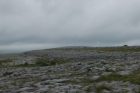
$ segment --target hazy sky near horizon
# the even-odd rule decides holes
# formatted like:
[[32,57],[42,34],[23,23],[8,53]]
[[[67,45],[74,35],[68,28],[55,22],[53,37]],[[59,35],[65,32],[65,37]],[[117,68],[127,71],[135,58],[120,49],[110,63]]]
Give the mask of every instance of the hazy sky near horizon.
[[140,0],[0,0],[0,50],[8,49],[17,50],[29,50],[49,48],[65,46],[118,46],[127,44],[128,45],[140,45]]

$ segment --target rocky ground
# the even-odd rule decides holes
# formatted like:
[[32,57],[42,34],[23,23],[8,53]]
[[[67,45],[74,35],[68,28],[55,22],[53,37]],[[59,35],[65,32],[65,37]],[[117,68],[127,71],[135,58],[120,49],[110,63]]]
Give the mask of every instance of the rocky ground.
[[92,48],[69,48],[57,49],[39,50],[29,51],[17,56],[9,58],[0,59],[0,93],[140,93],[140,47],[128,47],[124,47]]

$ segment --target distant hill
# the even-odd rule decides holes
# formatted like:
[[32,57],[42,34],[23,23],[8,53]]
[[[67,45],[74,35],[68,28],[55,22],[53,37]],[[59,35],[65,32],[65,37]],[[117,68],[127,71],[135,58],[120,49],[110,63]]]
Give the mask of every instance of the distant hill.
[[89,48],[89,46],[66,46],[62,47],[52,48],[53,49],[62,49],[69,48],[67,49],[72,48]]
[[0,54],[0,58],[12,57],[17,55],[21,53],[10,53],[8,54]]
[[0,50],[0,54],[7,54],[20,53],[24,51],[12,50]]

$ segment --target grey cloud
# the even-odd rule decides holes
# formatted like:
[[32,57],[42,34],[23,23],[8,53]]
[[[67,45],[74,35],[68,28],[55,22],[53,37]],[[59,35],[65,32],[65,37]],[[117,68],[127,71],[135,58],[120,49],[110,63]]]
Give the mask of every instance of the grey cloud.
[[140,38],[139,36],[140,32],[140,11],[139,13],[140,5],[139,7],[140,1],[136,0],[106,0],[108,1],[100,0],[87,0],[89,1],[81,0],[65,0],[67,1],[61,0],[21,0],[23,1],[16,0],[10,1],[12,0],[1,0],[0,3],[0,48],[4,49],[9,47],[18,47],[23,49],[26,44],[26,49],[30,49],[31,47],[28,48],[27,46],[33,46],[32,49],[36,48],[44,48],[61,46],[74,45],[100,46],[105,46],[125,44],[132,45],[138,45]]

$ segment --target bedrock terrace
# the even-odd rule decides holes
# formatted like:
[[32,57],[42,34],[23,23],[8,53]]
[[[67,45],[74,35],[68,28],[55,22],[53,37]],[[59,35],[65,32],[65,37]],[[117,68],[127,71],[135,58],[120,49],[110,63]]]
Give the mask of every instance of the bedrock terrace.
[[140,46],[123,46],[121,47],[94,47],[64,48],[46,49],[42,50],[38,50],[28,51],[14,57],[6,58],[0,60],[0,92],[3,93],[25,93],[23,92],[30,93],[140,93]]

